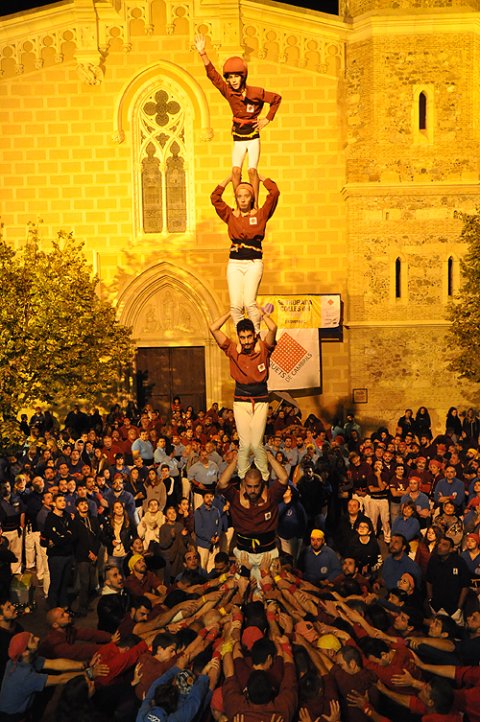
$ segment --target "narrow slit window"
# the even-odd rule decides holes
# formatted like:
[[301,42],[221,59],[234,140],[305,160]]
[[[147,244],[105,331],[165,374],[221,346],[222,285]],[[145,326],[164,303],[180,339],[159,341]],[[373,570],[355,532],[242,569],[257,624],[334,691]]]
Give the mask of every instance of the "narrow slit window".
[[401,264],[401,259],[397,258],[395,262],[395,298],[401,298],[402,291],[401,276],[402,271]]
[[423,131],[427,131],[427,98],[425,93],[421,92],[418,99],[419,109],[418,107],[419,115],[418,113],[419,121],[419,130]]
[[449,257],[447,264],[447,293],[448,297],[452,297],[454,293],[453,275],[454,261],[452,257]]

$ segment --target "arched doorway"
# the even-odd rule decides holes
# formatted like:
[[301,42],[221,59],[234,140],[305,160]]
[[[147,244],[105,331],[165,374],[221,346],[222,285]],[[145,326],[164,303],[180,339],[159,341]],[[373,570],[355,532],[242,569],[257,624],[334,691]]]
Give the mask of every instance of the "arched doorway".
[[129,284],[120,297],[118,306],[120,321],[132,328],[132,334],[138,350],[137,358],[138,400],[142,404],[148,401],[165,413],[175,395],[181,396],[183,405],[192,404],[196,410],[206,407],[214,400],[220,398],[220,355],[209,333],[208,327],[212,319],[219,315],[218,305],[210,292],[199,278],[190,272],[172,264],[164,262],[150,268],[142,273]]

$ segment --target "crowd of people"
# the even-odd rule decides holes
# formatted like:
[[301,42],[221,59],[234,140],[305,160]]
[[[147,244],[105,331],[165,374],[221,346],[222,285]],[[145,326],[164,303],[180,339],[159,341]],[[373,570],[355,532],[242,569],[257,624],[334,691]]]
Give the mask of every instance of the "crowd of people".
[[[443,432],[434,436],[427,409],[407,410],[391,431],[385,426],[366,436],[352,413],[328,423],[293,406],[268,407],[265,432],[266,470],[237,459],[239,444],[233,411],[214,403],[207,411],[184,408],[178,396],[165,417],[153,408],[115,405],[106,416],[74,407],[62,424],[48,411],[37,410],[31,418],[21,417],[26,444],[17,454],[0,459],[0,718],[6,722],[41,721],[56,686],[62,685],[54,711],[56,722],[113,719],[122,722],[184,722],[216,720],[242,722],[360,722],[368,718],[379,721],[476,722],[480,720],[480,608],[477,591],[480,574],[480,482],[479,419],[474,411],[449,410]],[[48,633],[41,638],[23,628],[17,591],[20,581],[46,597]],[[94,627],[76,620],[96,616]]]

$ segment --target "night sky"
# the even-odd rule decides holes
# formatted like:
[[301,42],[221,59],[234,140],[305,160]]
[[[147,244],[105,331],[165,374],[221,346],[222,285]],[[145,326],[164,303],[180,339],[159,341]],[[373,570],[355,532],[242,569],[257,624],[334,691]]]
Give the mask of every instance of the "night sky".
[[[53,0],[0,0],[0,17],[17,12],[23,11],[31,8],[40,7],[53,4]],[[298,0],[287,3],[301,8],[308,8],[334,14],[338,14],[338,5],[337,0]],[[273,0],[276,2],[279,0]]]

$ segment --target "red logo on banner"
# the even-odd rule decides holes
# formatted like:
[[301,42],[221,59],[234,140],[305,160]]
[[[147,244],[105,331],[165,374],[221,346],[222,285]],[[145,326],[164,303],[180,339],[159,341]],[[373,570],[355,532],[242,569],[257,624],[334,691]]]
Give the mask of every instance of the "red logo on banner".
[[284,333],[279,340],[273,353],[271,359],[285,372],[290,373],[302,360],[308,354],[307,350],[287,333]]

